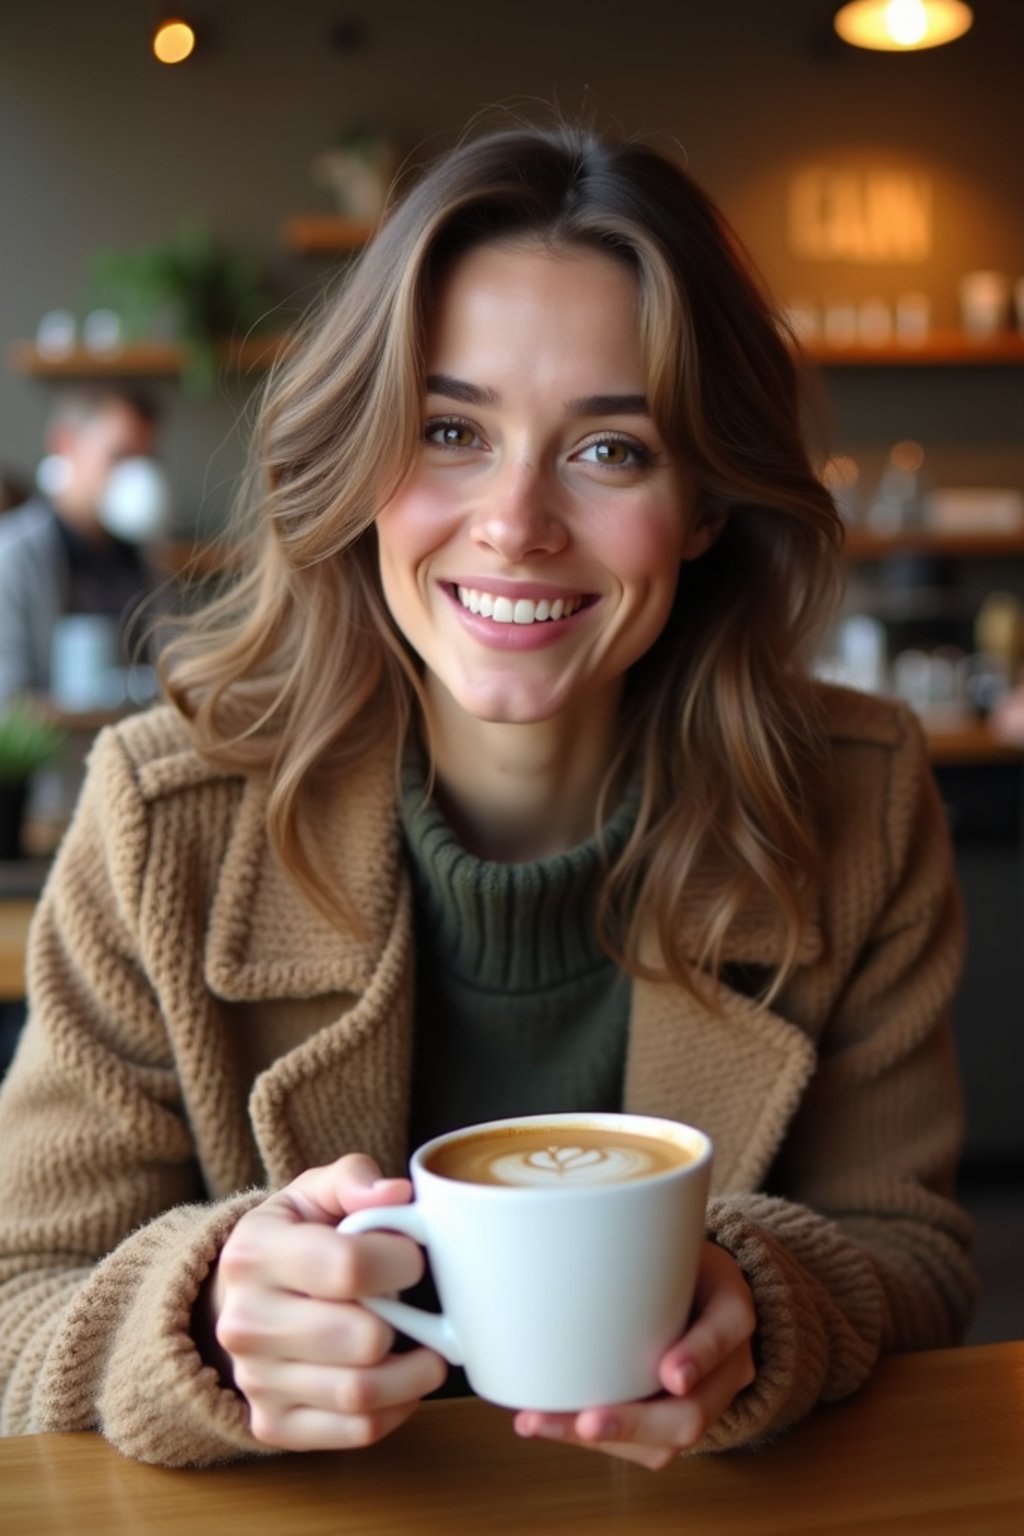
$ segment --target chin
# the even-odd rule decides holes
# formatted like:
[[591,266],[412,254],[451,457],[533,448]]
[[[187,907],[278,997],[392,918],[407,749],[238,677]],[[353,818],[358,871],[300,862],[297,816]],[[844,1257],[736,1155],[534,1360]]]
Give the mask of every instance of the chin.
[[566,708],[566,700],[547,697],[525,696],[503,690],[492,692],[484,690],[479,693],[461,690],[453,695],[459,708],[472,718],[487,723],[518,725],[536,724],[553,719]]

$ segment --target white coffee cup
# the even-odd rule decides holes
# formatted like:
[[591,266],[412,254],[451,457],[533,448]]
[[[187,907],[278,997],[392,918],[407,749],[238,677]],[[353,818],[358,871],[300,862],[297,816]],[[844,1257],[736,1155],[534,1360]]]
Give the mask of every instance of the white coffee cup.
[[[339,1223],[344,1234],[383,1230],[407,1234],[427,1249],[442,1310],[436,1315],[391,1298],[364,1297],[361,1302],[398,1329],[465,1368],[470,1385],[480,1396],[508,1408],[567,1412],[643,1398],[659,1390],[658,1362],[686,1328],[704,1233],[713,1145],[703,1132],[680,1122],[630,1114],[565,1113],[488,1122],[436,1138],[417,1150],[410,1163],[415,1203],[358,1211]],[[494,1135],[507,1139],[512,1182],[476,1182],[450,1173],[451,1156],[471,1154]],[[650,1145],[667,1154],[666,1165],[656,1172],[638,1170]],[[440,1157],[449,1159],[448,1172],[438,1172]],[[536,1145],[520,1141],[537,1133]]]
[[1004,273],[990,269],[965,273],[958,285],[963,330],[974,339],[988,339],[998,334],[1006,325],[1011,293],[1010,278]]
[[119,636],[117,622],[112,617],[94,614],[75,614],[59,617],[54,626],[51,645],[51,695],[57,706],[70,710],[87,710],[102,706],[109,702],[112,672],[117,668],[119,659]]
[[125,542],[144,543],[159,539],[166,533],[171,511],[171,497],[169,483],[161,467],[151,458],[140,456],[121,460],[110,472],[99,505],[99,519],[106,530]]

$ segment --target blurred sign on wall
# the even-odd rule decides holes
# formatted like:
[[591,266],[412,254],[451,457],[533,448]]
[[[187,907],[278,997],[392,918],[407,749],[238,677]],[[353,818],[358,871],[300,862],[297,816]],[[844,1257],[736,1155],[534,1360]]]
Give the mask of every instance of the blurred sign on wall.
[[932,190],[930,178],[919,173],[886,168],[838,169],[817,165],[801,169],[791,177],[788,189],[788,241],[791,253],[801,259],[811,261],[842,261],[861,264],[924,262],[931,256],[933,243]]

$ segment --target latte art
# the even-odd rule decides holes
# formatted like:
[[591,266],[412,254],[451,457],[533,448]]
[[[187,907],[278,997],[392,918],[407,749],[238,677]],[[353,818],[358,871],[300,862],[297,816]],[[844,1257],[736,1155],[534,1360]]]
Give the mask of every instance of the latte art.
[[554,1125],[497,1129],[458,1137],[436,1150],[427,1161],[431,1170],[441,1176],[471,1183],[550,1190],[565,1190],[625,1183],[650,1178],[687,1164],[693,1158],[687,1148],[672,1141],[567,1122]]
[[585,1184],[620,1183],[658,1171],[658,1160],[654,1154],[635,1147],[612,1146],[583,1148],[579,1146],[568,1145],[549,1147],[525,1154],[513,1152],[494,1157],[490,1164],[492,1181],[505,1184],[548,1187],[562,1183],[576,1187]]
[[547,1173],[566,1174],[576,1173],[586,1168],[598,1168],[607,1160],[608,1154],[607,1149],[595,1148],[584,1149],[576,1146],[552,1146],[533,1153],[527,1154],[524,1160],[527,1166]]

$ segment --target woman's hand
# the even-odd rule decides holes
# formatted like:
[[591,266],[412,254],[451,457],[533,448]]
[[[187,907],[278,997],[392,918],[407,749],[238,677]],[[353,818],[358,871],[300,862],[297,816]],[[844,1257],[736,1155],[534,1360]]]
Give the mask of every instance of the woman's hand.
[[412,1194],[408,1179],[383,1179],[377,1166],[368,1156],[352,1155],[308,1172],[246,1214],[231,1234],[201,1298],[197,1329],[216,1339],[236,1388],[249,1400],[252,1434],[268,1445],[290,1450],[335,1449],[367,1445],[384,1437],[412,1415],[421,1398],[441,1385],[448,1368],[439,1355],[422,1347],[400,1355],[391,1354],[394,1330],[355,1300],[360,1295],[383,1295],[417,1283],[424,1270],[423,1252],[407,1237],[386,1233],[347,1236],[334,1230],[343,1216],[357,1209],[407,1203]]
[[690,1321],[685,1335],[663,1356],[658,1373],[667,1395],[638,1402],[566,1415],[525,1411],[515,1415],[515,1429],[521,1435],[554,1439],[602,1451],[659,1470],[680,1451],[693,1447],[728,1408],[736,1394],[753,1382],[755,1374],[751,1343],[757,1320],[752,1293],[736,1263],[726,1251],[707,1241],[702,1251]]

